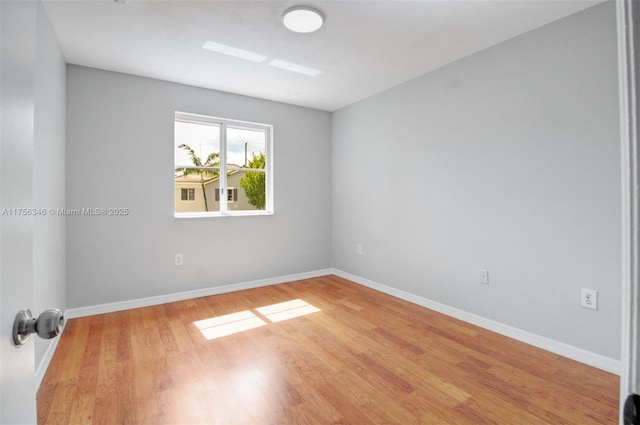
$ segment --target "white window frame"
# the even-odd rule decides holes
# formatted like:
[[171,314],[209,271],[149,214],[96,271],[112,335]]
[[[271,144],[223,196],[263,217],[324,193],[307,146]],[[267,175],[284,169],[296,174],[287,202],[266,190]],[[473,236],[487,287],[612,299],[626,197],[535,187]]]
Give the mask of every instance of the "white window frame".
[[[176,111],[174,121],[190,122],[200,124],[212,124],[220,127],[220,167],[201,167],[208,169],[219,169],[220,211],[196,212],[176,212],[174,207],[174,217],[179,218],[217,217],[270,215],[274,214],[273,156],[273,125],[202,115]],[[242,168],[242,170],[265,172],[265,210],[229,210],[227,206],[227,171],[228,173],[226,131],[228,127],[234,128],[264,131],[265,135],[265,153],[266,157],[264,169],[257,170]],[[194,168],[192,164],[174,164],[174,168]]]

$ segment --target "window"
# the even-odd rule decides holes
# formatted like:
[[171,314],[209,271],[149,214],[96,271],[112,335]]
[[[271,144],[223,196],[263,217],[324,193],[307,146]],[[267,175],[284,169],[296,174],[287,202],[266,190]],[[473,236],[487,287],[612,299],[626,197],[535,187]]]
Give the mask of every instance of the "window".
[[227,191],[227,202],[232,202],[237,201],[237,189],[232,188],[228,188]]
[[190,217],[273,214],[272,143],[272,126],[268,125],[176,112],[174,124],[174,213],[176,217]]
[[[229,203],[234,202],[238,200],[238,189],[234,188],[227,188],[227,202]],[[218,188],[216,188],[215,191],[215,198],[216,202],[219,202],[220,192]]]
[[195,189],[191,188],[181,188],[181,201],[195,201]]

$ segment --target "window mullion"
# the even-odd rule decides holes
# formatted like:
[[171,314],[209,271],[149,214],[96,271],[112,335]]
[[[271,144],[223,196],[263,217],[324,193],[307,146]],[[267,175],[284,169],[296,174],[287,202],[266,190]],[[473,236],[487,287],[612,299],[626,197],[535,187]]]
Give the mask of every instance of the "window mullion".
[[227,201],[227,126],[225,122],[220,125],[220,174],[219,178],[220,202],[220,212],[223,214],[227,214],[228,210]]
[[273,135],[272,130],[268,131],[265,130],[265,144],[266,160],[264,172],[265,172],[265,180],[266,184],[265,189],[266,193],[265,194],[266,200],[265,209],[270,212],[272,212],[274,203],[273,198],[273,168],[273,147],[271,139]]

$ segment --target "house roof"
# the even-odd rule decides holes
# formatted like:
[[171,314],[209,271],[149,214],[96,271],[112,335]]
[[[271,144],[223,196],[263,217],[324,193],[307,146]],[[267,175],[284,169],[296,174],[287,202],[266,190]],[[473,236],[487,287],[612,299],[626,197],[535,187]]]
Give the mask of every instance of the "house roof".
[[[174,175],[174,181],[182,183],[201,183],[201,178],[200,174],[195,173],[184,175],[181,171],[177,171]],[[233,175],[242,172],[246,172],[241,168],[245,168],[234,164],[228,164],[228,167],[233,169],[227,173],[227,176]],[[219,176],[216,176],[204,174],[204,183],[208,184],[219,179]]]

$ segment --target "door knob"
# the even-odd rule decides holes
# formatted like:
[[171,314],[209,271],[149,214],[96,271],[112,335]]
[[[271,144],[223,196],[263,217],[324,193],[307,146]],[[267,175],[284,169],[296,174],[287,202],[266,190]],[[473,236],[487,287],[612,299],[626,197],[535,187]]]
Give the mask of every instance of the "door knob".
[[17,346],[25,344],[28,340],[31,333],[35,333],[40,337],[44,339],[50,339],[59,335],[64,324],[64,316],[61,310],[57,309],[48,309],[43,312],[36,318],[32,317],[30,309],[25,309],[18,312],[14,321],[13,328],[13,343]]
[[640,395],[636,394],[630,394],[627,398],[624,405],[623,409],[623,413],[624,425],[636,425],[640,424],[640,418],[637,413],[640,413]]

